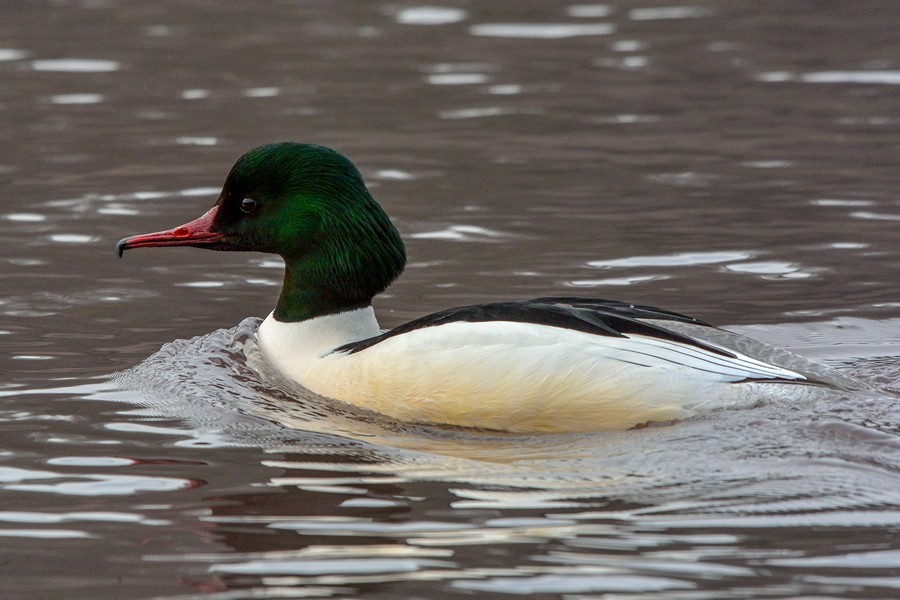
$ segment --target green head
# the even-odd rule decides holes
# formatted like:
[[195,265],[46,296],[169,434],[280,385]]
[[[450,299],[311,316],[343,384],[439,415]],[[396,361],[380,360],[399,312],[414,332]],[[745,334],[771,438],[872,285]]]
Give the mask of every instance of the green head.
[[346,157],[326,147],[295,143],[281,143],[258,147],[244,154],[231,169],[215,206],[203,217],[174,230],[128,238],[119,243],[120,255],[124,249],[147,246],[190,245],[213,249],[259,251],[281,255],[286,263],[285,283],[274,315],[280,321],[294,321],[366,306],[402,272],[405,264],[405,247],[396,229],[368,191],[358,170]]

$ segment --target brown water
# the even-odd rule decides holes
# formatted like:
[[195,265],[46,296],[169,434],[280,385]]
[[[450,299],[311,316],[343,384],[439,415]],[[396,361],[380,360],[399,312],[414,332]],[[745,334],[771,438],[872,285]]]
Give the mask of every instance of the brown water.
[[[900,297],[900,165],[900,13],[894,0],[778,2],[447,3],[440,9],[388,2],[127,2],[123,0],[53,0],[0,6],[0,500],[0,598],[495,597],[526,594],[573,598],[891,598],[900,595]],[[403,426],[339,412],[264,375],[248,317],[266,315],[275,300],[281,265],[271,257],[184,249],[135,252],[119,262],[112,247],[124,235],[174,226],[205,212],[235,158],[254,145],[289,139],[333,145],[355,161],[407,240],[412,265],[376,306],[385,327],[452,305],[552,294],[615,298],[677,309],[802,353],[874,385],[873,393],[774,401],[755,409],[716,413],[673,426],[602,435],[518,437]]]

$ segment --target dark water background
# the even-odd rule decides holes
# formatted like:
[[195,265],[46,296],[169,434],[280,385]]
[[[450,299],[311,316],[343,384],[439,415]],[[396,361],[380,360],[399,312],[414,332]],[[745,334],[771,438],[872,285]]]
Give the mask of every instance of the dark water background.
[[[818,1],[443,3],[440,8],[390,2],[53,0],[4,3],[0,15],[0,598],[494,597],[525,594],[573,598],[893,598],[900,595],[900,296],[900,13],[896,0]],[[125,235],[175,226],[206,211],[235,158],[257,144],[290,139],[334,146],[354,160],[406,239],[412,264],[375,306],[385,327],[452,305],[559,293],[630,300],[686,312],[801,353],[873,384],[872,394],[778,402],[665,427],[616,434],[525,438],[407,427],[342,413],[262,376],[249,316],[264,316],[274,303],[282,265],[272,257],[182,249],[134,252],[117,261],[112,245]]]

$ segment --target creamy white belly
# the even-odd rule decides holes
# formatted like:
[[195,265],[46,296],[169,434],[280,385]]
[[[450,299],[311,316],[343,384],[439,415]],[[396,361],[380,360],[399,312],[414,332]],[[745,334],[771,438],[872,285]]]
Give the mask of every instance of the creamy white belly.
[[[756,377],[797,378],[797,374],[741,356],[735,360],[691,346],[639,336],[619,338],[592,335],[567,329],[512,322],[453,323],[424,328],[390,338],[354,354],[329,352],[332,347],[306,332],[305,352],[286,354],[275,349],[302,343],[295,334],[286,343],[287,330],[264,324],[260,330],[260,344],[269,359],[288,376],[317,394],[354,404],[404,421],[446,424],[521,432],[610,430],[627,428],[650,421],[665,421],[689,416],[699,409],[729,406],[751,401],[746,387],[728,383]],[[275,323],[283,328],[301,324]],[[371,336],[358,334],[352,341]]]

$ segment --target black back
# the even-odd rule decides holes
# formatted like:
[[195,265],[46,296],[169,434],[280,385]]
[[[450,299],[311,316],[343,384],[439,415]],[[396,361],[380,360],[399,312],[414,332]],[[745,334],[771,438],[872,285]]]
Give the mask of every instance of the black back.
[[362,351],[392,337],[427,327],[433,327],[455,322],[484,322],[501,321],[527,323],[570,329],[590,334],[612,337],[625,337],[629,334],[636,334],[689,345],[730,358],[735,358],[735,354],[657,325],[646,323],[640,319],[666,320],[711,327],[708,323],[681,314],[647,306],[635,305],[617,301],[563,297],[546,297],[536,299],[464,306],[434,313],[406,323],[377,336],[339,347],[334,351],[353,353]]

